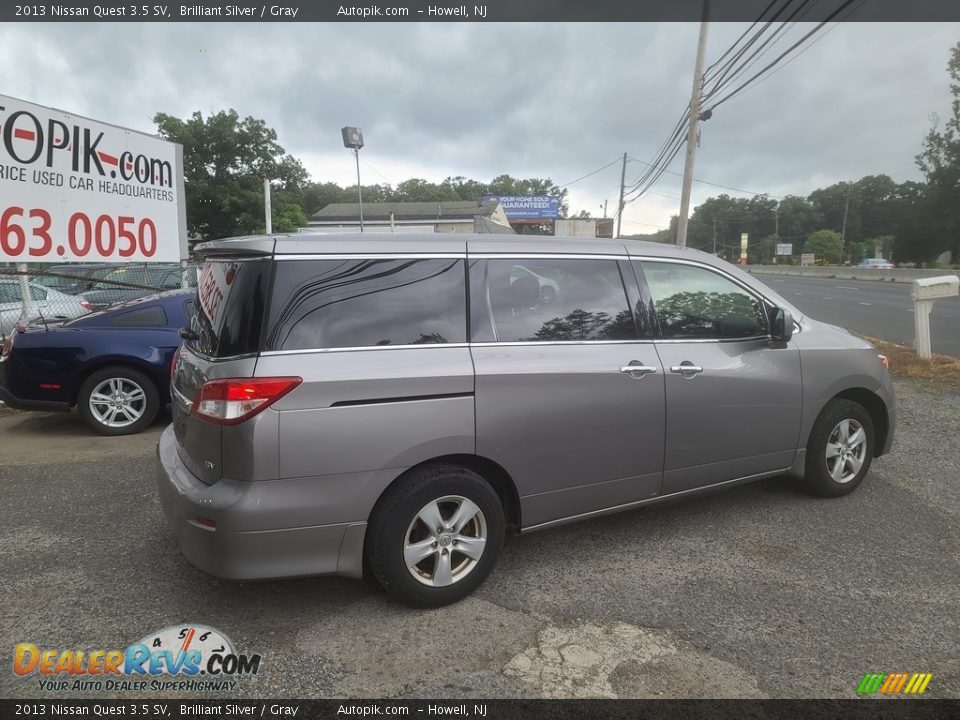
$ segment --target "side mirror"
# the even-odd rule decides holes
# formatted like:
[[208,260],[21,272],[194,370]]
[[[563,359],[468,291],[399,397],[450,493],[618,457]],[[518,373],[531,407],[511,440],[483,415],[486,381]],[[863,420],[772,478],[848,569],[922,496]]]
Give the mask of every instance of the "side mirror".
[[771,335],[772,339],[778,342],[787,342],[791,339],[794,328],[794,321],[789,310],[782,308],[776,308],[774,311],[771,326]]

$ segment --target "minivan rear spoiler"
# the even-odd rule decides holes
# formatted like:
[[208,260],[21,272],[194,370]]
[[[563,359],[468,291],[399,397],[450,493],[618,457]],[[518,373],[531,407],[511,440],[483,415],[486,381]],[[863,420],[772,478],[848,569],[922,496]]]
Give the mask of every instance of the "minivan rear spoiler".
[[208,241],[197,245],[193,248],[194,252],[204,257],[211,256],[269,256],[274,254],[276,239],[272,236],[247,236],[243,237]]

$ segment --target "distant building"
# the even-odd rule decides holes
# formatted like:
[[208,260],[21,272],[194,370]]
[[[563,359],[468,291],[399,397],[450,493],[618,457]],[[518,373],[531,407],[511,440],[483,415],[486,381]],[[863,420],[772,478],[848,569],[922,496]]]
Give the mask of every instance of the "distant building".
[[613,238],[613,220],[608,218],[600,219],[558,219],[554,221],[554,235],[564,237],[580,237]]
[[[398,202],[376,203],[363,203],[364,229],[376,232],[409,232],[413,230],[453,233],[515,234],[499,201]],[[360,229],[359,207],[358,203],[333,203],[326,206],[310,218],[307,230],[317,232]]]

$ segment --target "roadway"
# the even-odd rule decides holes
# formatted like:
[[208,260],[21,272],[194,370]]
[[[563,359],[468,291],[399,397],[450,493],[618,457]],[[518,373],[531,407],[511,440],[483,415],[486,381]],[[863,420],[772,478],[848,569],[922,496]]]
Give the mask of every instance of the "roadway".
[[[872,336],[899,344],[912,346],[914,341],[914,313],[910,283],[903,283],[759,274],[755,275],[810,317],[842,326],[857,334]],[[931,317],[932,350],[937,353],[960,357],[960,296],[935,301]]]

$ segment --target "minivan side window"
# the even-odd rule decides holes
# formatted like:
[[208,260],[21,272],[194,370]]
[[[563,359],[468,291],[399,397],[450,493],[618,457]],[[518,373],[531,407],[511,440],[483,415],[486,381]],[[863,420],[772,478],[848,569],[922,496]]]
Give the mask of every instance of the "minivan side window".
[[265,350],[290,350],[456,343],[466,343],[466,292],[464,260],[455,258],[425,259],[327,259],[277,262]]
[[642,272],[650,289],[662,337],[677,339],[739,339],[763,336],[768,332],[762,303],[736,283],[716,272],[705,268],[685,264],[662,262],[640,262]]
[[470,261],[472,338],[473,342],[522,342],[632,340],[638,336],[617,261],[613,259],[584,259],[538,258],[534,259],[481,259]]

